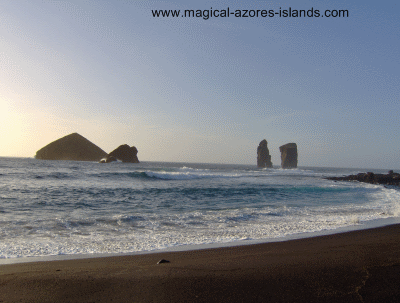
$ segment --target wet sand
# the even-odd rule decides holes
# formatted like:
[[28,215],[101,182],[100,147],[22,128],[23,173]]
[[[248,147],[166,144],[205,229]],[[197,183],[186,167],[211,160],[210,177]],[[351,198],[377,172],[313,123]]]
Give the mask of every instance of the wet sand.
[[[126,256],[0,265],[0,302],[309,302],[400,302],[400,224],[384,227],[282,242],[179,252],[169,252],[131,256]],[[160,259],[167,259],[170,263],[156,264]]]

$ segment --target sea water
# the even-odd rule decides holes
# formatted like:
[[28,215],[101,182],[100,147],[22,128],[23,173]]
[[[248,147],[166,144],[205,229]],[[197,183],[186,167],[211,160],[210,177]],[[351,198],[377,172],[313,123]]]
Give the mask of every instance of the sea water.
[[[278,240],[288,236],[334,231],[351,226],[359,226],[377,219],[400,218],[400,189],[396,187],[350,182],[335,182],[324,178],[330,176],[339,176],[358,173],[367,170],[353,169],[301,167],[285,170],[280,168],[260,169],[253,165],[234,165],[146,162],[135,164],[117,162],[108,164],[71,161],[47,161],[30,158],[0,158],[0,260],[50,256],[72,256],[145,252],[177,247],[182,248],[208,244],[225,245],[270,239]],[[376,173],[388,171],[374,169]]]

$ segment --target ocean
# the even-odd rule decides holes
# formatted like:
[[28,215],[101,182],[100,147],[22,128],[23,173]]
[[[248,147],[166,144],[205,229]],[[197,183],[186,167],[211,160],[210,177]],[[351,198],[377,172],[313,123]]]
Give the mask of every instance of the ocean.
[[[396,187],[349,182],[335,182],[323,178],[330,176],[339,176],[368,171],[364,169],[303,167],[286,170],[280,168],[260,169],[253,165],[238,165],[144,162],[139,164],[121,163],[102,164],[91,162],[61,161],[47,161],[30,158],[2,158],[0,160],[0,260],[16,260],[37,257],[61,256],[72,257],[147,252],[168,249],[187,249],[195,247],[233,245],[267,241],[277,241],[294,236],[308,237],[317,232],[324,233],[334,232],[346,228],[365,228],[369,222],[379,221],[382,226],[391,220],[398,220],[400,215],[400,189]],[[385,173],[388,171],[373,169],[377,173]]]

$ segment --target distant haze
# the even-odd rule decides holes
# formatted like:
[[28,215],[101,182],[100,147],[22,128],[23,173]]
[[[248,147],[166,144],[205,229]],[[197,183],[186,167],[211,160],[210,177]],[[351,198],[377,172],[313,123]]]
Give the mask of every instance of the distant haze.
[[[158,161],[256,164],[256,151],[260,140],[267,139],[273,165],[280,165],[279,145],[297,142],[300,166],[354,167],[400,169],[400,17],[398,1],[365,1],[361,2],[333,1],[177,1],[6,1],[0,2],[0,156],[33,157],[41,147],[75,131],[108,152],[123,144],[137,146],[139,161]],[[162,9],[222,10],[228,7],[232,10],[287,9],[349,10],[349,18],[220,18],[154,18],[151,10]]]

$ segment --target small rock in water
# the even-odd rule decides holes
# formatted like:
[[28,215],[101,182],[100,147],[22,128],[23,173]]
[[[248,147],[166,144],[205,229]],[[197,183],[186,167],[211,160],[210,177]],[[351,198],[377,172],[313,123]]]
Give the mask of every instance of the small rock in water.
[[168,263],[170,263],[170,261],[163,259],[161,259],[161,260],[157,262],[157,264]]

